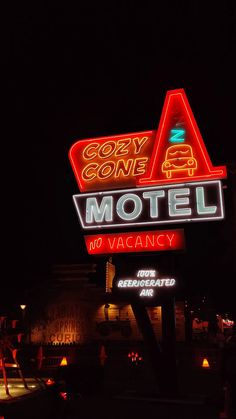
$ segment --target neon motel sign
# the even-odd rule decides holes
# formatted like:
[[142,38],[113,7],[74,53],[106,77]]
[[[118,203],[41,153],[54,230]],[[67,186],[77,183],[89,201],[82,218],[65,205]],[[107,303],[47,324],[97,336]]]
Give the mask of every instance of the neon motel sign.
[[[224,219],[223,191],[221,179],[226,178],[226,166],[213,167],[183,88],[167,92],[162,113],[157,131],[149,131],[106,137],[81,140],[74,143],[69,152],[69,157],[81,194],[74,194],[73,199],[80,223],[84,230],[99,230],[108,228],[144,226],[152,226],[164,224],[183,223],[191,221],[211,221]],[[89,240],[85,239],[87,246],[92,250]],[[125,252],[130,245],[126,245]],[[94,236],[94,241],[99,239]]]

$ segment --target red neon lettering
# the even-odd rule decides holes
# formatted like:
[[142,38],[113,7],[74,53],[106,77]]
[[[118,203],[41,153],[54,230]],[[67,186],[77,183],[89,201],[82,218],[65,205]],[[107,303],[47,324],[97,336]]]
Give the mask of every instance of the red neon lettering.
[[136,179],[147,174],[147,170],[154,144],[153,143],[154,131],[147,131],[140,133],[134,133],[129,135],[106,137],[95,139],[79,141],[72,146],[69,155],[74,172],[81,191],[103,190],[115,185],[115,188],[132,186],[136,185]]
[[105,179],[113,175],[113,174],[115,170],[115,163],[113,161],[109,161],[102,164],[99,168],[97,173],[97,177],[100,179]]
[[98,156],[102,158],[102,159],[110,157],[114,152],[116,148],[116,145],[114,141],[110,141],[105,143],[100,147],[98,152]]
[[148,159],[147,157],[142,157],[144,158],[136,158],[138,159],[134,160],[133,175],[134,176],[140,175],[145,173],[146,171],[146,170]]
[[85,240],[87,248],[89,254],[103,254],[127,252],[137,252],[160,251],[182,249],[184,248],[184,235],[183,230],[175,230],[171,231],[167,230],[162,230],[162,231],[134,232],[130,235],[129,233],[119,233],[99,235],[85,236]]
[[128,242],[134,238],[132,236],[128,236],[126,240],[126,245],[128,248],[132,248],[134,246],[130,245],[132,244]]
[[139,154],[141,150],[141,149],[148,139],[148,137],[146,137],[140,138],[138,137],[133,139],[134,143],[135,150],[135,154]]
[[85,148],[83,151],[83,155],[84,159],[89,160],[94,158],[98,155],[97,154],[94,150],[91,154],[90,152],[91,150],[96,149],[100,146],[99,145],[98,143],[93,143],[91,144],[90,144],[86,147]]
[[128,146],[130,145],[131,141],[131,140],[129,137],[128,139],[120,140],[118,140],[117,144],[117,148],[115,154],[116,156],[120,156],[127,155],[129,152]]
[[97,163],[91,163],[83,169],[82,174],[82,178],[85,180],[89,181],[93,180],[96,176],[96,174],[92,171],[95,171],[97,169],[98,165]]
[[160,238],[162,237],[166,237],[162,234],[161,234],[157,237],[157,241],[158,245],[162,247],[163,245],[164,247],[164,243],[160,243]]

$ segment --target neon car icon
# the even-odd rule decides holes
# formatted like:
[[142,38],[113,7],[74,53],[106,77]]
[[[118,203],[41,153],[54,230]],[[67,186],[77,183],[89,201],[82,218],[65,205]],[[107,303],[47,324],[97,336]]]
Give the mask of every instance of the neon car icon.
[[167,178],[171,178],[173,173],[187,171],[188,176],[193,176],[194,172],[197,168],[197,162],[193,155],[192,147],[189,145],[183,144],[174,145],[169,147],[166,152],[165,160],[162,165],[162,172],[165,173]]

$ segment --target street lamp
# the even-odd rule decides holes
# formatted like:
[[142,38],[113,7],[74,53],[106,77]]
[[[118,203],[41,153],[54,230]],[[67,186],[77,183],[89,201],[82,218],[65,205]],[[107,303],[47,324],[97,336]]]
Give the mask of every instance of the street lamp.
[[24,322],[24,320],[25,314],[26,304],[21,304],[20,307],[22,311],[22,318]]
[[28,310],[27,313],[27,318],[25,322],[25,313],[27,305],[25,304],[20,304],[20,307],[22,311],[22,326],[24,329],[27,328],[27,332],[25,329],[26,340],[27,340],[29,344],[31,341],[31,324]]

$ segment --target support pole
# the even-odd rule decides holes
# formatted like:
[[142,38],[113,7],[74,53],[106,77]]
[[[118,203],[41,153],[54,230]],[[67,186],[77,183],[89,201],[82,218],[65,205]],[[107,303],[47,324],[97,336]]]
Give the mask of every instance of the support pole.
[[163,365],[165,373],[163,376],[163,392],[168,396],[176,396],[178,393],[178,385],[176,351],[176,346],[175,323],[175,301],[174,297],[169,297],[162,301],[162,336],[163,358]]
[[138,302],[131,303],[132,309],[134,314],[140,331],[143,337],[144,343],[145,344],[150,363],[158,390],[161,394],[162,390],[162,358],[161,349],[156,339],[151,322],[146,309],[142,304]]

